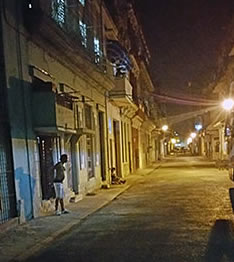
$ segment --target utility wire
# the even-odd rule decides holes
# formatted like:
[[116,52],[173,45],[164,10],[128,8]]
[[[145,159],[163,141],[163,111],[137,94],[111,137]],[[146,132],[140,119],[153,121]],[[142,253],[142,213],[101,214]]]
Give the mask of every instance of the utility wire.
[[210,107],[203,109],[186,113],[176,115],[168,117],[166,117],[168,124],[174,124],[190,119],[195,117],[199,115],[201,115],[207,113],[211,111],[217,110],[219,108],[216,106],[212,106],[214,107]]
[[169,103],[177,104],[197,106],[217,106],[219,103],[219,101],[203,99],[201,98],[192,98],[186,99],[174,97],[166,95],[161,95],[153,93],[152,95],[162,101]]

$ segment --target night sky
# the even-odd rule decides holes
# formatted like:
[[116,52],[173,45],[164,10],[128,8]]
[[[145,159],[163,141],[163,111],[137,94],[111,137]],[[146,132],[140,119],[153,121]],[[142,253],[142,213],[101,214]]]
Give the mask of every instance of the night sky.
[[[212,79],[215,71],[217,55],[220,51],[220,46],[225,36],[226,38],[227,25],[230,20],[233,13],[234,0],[139,0],[135,0],[136,7],[138,16],[142,25],[146,40],[152,56],[150,69],[153,80],[159,88],[161,93],[176,96],[184,95],[193,96],[199,95]],[[195,108],[186,108],[182,105],[166,105],[168,115],[185,112]],[[183,126],[180,122],[179,128]]]

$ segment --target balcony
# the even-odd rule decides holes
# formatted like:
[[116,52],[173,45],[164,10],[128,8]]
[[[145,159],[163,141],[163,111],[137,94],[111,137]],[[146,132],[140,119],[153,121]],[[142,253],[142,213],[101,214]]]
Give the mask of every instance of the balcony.
[[70,133],[76,133],[75,126],[75,118],[73,110],[73,104],[71,100],[67,97],[55,93],[50,91],[43,91],[41,92],[33,92],[33,125],[35,130],[39,132],[54,133],[60,131]]
[[132,95],[132,87],[130,83],[126,77],[117,77],[115,81],[115,86],[110,92],[110,98],[111,102],[112,102],[119,107],[126,107],[132,104],[133,104]]
[[95,135],[95,124],[94,115],[92,109],[92,107],[86,104],[84,106],[84,119],[83,123],[80,124],[77,129],[77,134],[78,136],[87,135]]

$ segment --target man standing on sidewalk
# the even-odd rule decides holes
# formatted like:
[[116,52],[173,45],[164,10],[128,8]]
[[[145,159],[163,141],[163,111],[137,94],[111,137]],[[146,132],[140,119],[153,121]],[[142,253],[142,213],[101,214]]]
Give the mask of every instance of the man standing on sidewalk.
[[[60,156],[60,161],[54,165],[53,170],[54,172],[55,170],[54,181],[54,185],[56,197],[55,204],[55,209],[56,215],[59,215],[69,213],[64,207],[64,190],[63,181],[65,177],[65,169],[64,164],[67,163],[68,159],[67,155],[66,154],[64,154]],[[59,204],[60,202],[61,211],[59,211]]]

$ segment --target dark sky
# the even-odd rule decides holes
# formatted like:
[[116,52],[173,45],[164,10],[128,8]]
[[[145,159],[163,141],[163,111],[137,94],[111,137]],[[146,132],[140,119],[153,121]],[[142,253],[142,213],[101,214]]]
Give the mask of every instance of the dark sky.
[[[233,13],[234,0],[135,0],[138,16],[143,26],[144,34],[152,56],[150,69],[154,82],[158,84],[161,93],[165,93],[174,96],[178,96],[181,94],[187,94],[192,96],[201,94],[201,90],[206,87],[213,76],[216,64],[217,55],[220,49],[220,44],[226,35],[227,25]],[[184,106],[175,106],[169,105],[167,111],[168,114],[178,113],[187,111],[194,108],[184,108]],[[190,81],[192,85],[188,87]]]

